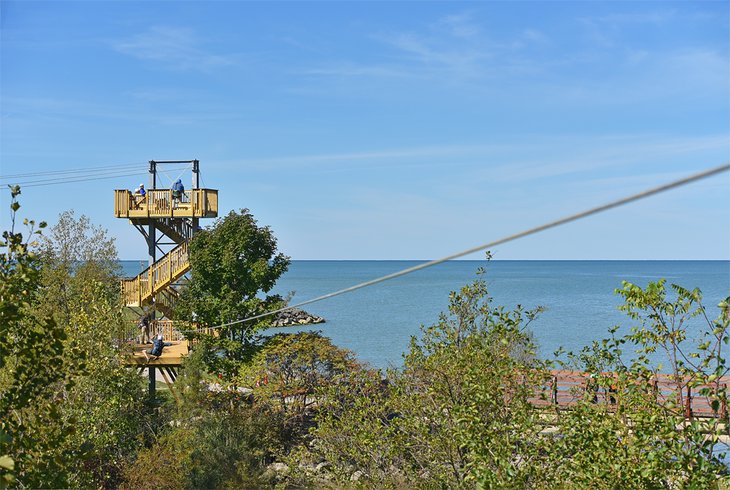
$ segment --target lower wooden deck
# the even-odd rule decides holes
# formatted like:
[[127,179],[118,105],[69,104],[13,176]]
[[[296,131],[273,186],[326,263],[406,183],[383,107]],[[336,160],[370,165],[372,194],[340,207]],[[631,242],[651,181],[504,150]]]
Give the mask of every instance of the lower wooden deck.
[[146,361],[143,351],[152,349],[152,344],[135,344],[133,355],[126,358],[125,365],[135,366],[178,367],[182,364],[182,360],[189,352],[188,340],[166,342],[172,344],[164,347],[162,354],[158,359]]

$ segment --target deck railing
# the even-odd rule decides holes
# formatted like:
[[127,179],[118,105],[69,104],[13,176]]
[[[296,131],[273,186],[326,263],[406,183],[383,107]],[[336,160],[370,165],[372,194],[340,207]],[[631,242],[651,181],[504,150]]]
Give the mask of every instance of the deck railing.
[[180,199],[173,198],[173,191],[169,189],[151,189],[147,191],[145,196],[139,196],[125,189],[116,189],[115,194],[115,216],[121,218],[206,217],[216,217],[218,213],[218,191],[210,189],[193,189],[184,191]]
[[155,334],[162,334],[165,341],[180,341],[185,340],[185,334],[179,331],[175,327],[175,322],[171,320],[156,320],[152,322],[152,326],[151,331]]
[[[615,387],[599,388],[595,380],[587,373],[576,371],[556,370],[547,373],[542,383],[534,387],[533,396],[528,400],[536,406],[551,406],[559,408],[570,408],[587,396],[594,403],[604,405],[610,410],[614,409],[622,394],[615,391]],[[688,420],[695,417],[728,418],[728,408],[724,403],[714,408],[712,404],[713,398],[701,393],[707,387],[711,393],[718,389],[725,391],[730,383],[730,377],[721,378],[717,384],[692,386],[689,379],[675,379],[668,375],[659,374],[644,382],[642,388],[662,405],[671,402]],[[609,377],[615,376],[610,373],[603,373]]]
[[173,249],[162,258],[154,263],[134,278],[121,280],[122,296],[126,306],[141,306],[146,303],[156,294],[160,292],[187,272],[190,268],[188,252],[188,243],[184,242]]
[[[151,338],[161,333],[165,341],[182,341],[186,339],[185,333],[179,330],[178,326],[183,325],[187,328],[195,328],[195,325],[189,326],[190,324],[184,322],[182,323],[167,319],[151,320],[149,332]],[[137,320],[131,320],[124,325],[124,329],[118,336],[120,342],[140,342],[142,333]]]

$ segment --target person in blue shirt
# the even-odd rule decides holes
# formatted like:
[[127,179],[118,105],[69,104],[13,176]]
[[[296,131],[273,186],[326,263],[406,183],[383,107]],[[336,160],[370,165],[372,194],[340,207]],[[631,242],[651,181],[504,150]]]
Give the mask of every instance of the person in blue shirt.
[[132,203],[135,209],[139,209],[144,201],[145,201],[146,191],[143,184],[141,184],[134,190],[132,198]]
[[147,361],[154,360],[158,359],[161,355],[165,345],[164,340],[162,334],[158,334],[153,340],[153,345],[152,349],[142,351]]
[[171,189],[172,191],[172,196],[175,203],[177,204],[177,202],[181,201],[183,194],[184,190],[184,186],[182,183],[181,179],[177,179],[177,180],[173,185]]

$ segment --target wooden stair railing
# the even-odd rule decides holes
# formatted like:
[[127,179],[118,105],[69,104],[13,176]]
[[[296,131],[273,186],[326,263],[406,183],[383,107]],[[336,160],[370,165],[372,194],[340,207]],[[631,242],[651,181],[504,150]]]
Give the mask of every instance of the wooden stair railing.
[[181,277],[190,270],[190,265],[188,253],[188,242],[183,242],[134,278],[121,280],[122,299],[127,306],[142,306],[150,303],[153,297],[170,287],[172,283]]
[[179,296],[178,290],[171,286],[159,292],[155,297],[155,309],[159,311],[167,318],[173,318],[174,306]]

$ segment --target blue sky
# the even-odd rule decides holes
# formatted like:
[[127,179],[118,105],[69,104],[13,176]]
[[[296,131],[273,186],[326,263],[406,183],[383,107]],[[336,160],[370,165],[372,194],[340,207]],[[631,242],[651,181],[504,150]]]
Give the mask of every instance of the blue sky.
[[[134,188],[142,180],[149,159],[200,159],[204,186],[220,189],[221,210],[249,207],[260,223],[272,226],[282,250],[296,259],[430,259],[444,256],[696,171],[730,161],[730,18],[728,2],[367,2],[264,2],[2,1],[1,176],[139,162],[140,176],[26,188],[22,196],[22,216],[52,221],[66,208],[89,216],[116,236],[121,259],[144,258],[144,240],[126,221],[113,218],[113,188]],[[726,174],[610,213],[496,248],[496,259],[730,259],[730,176]],[[1,192],[3,209],[7,209],[8,191]]]

